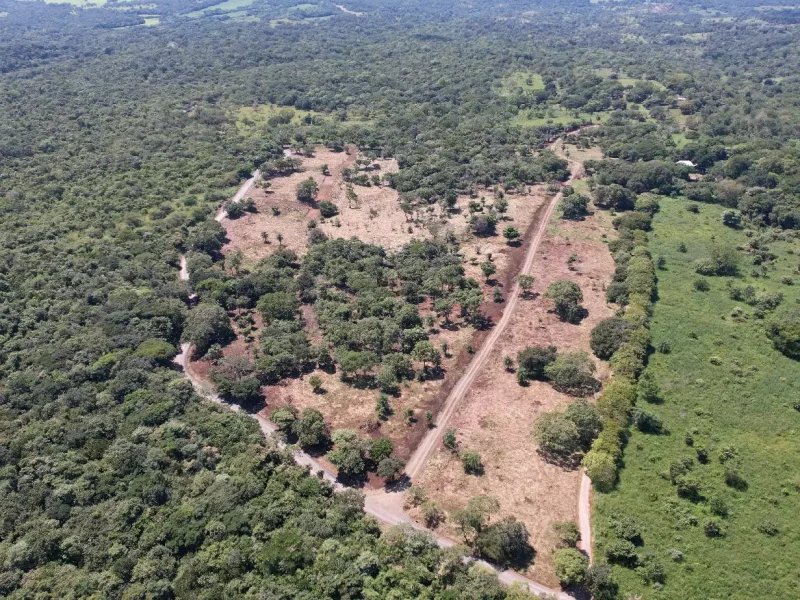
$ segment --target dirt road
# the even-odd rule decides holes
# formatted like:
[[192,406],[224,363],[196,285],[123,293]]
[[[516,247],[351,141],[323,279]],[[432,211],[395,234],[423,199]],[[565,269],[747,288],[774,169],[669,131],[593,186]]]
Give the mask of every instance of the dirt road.
[[584,470],[582,469],[578,505],[580,540],[578,544],[579,549],[583,550],[589,558],[590,564],[594,564],[593,555],[593,544],[591,524],[591,501],[592,487],[590,479]]
[[[245,182],[231,199],[231,203],[237,203],[241,201],[246,193],[248,192],[254,183],[260,176],[260,170],[256,168],[251,177],[247,180]],[[225,209],[223,204],[218,210],[214,219],[218,222],[223,221],[227,216],[227,212]]]
[[[407,475],[412,478],[421,472],[440,438],[448,422],[490,354],[495,343],[509,322],[518,302],[520,294],[519,284],[515,284],[501,318],[449,396],[436,422],[437,426],[423,441],[412,456],[406,468]],[[364,510],[386,525],[408,525],[420,531],[427,531],[433,535],[440,547],[447,548],[457,544],[452,540],[435,534],[412,520],[401,508],[400,493],[383,490],[372,490],[366,495]],[[235,411],[242,411],[239,406],[225,402],[204,382],[192,372],[190,359],[192,349],[190,344],[183,344],[179,355],[173,361],[183,369],[185,375],[201,397]],[[571,595],[549,588],[511,570],[502,570],[479,559],[478,563],[495,571],[504,584],[521,583],[535,594],[565,600],[574,600]],[[531,271],[537,250],[546,232],[549,221],[563,194],[559,193],[552,199],[543,215],[519,273],[527,274]],[[297,463],[308,467],[312,473],[320,473],[337,491],[345,488],[338,481],[336,475],[314,458],[299,449],[293,454]],[[580,515],[582,539],[589,540],[588,551],[591,558],[591,531],[584,535],[584,517],[589,524],[589,495],[592,489],[589,485],[585,501],[585,514]],[[253,415],[266,439],[276,432],[275,426],[260,414]],[[260,174],[257,170],[243,185],[232,199],[235,203],[241,200]],[[572,173],[568,184],[583,175],[582,165],[570,162]],[[181,256],[180,278],[189,280],[189,272],[185,257]],[[584,507],[584,492],[582,483],[579,507],[579,514]],[[217,214],[217,221],[223,220],[226,215],[222,206]],[[286,447],[281,441],[278,446]],[[557,142],[550,146],[556,148]]]
[[[448,424],[459,404],[467,394],[476,376],[484,366],[494,348],[495,344],[507,327],[520,299],[520,287],[516,281],[513,288],[507,298],[501,319],[494,327],[489,335],[446,400],[436,420],[435,425],[421,442],[411,457],[405,469],[406,473],[412,480],[421,474],[426,464],[446,430]],[[519,273],[530,274],[540,244],[546,233],[551,217],[563,195],[560,191],[551,200],[542,216]],[[567,182],[567,186],[583,175],[582,165],[569,162],[573,172]],[[550,146],[556,148],[557,142]]]

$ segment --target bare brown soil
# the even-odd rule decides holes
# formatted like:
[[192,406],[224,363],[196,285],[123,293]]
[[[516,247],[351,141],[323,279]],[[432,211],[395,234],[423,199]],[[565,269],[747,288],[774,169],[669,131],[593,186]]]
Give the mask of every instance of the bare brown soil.
[[[605,303],[605,288],[611,279],[615,265],[601,236],[611,234],[610,216],[599,212],[580,222],[553,221],[537,254],[534,269],[536,298],[523,301],[486,364],[448,426],[456,429],[461,449],[480,452],[486,473],[479,477],[465,474],[458,458],[443,449],[437,450],[416,482],[447,511],[463,507],[471,496],[488,493],[500,501],[500,517],[513,516],[525,523],[538,554],[530,573],[538,581],[557,586],[551,558],[554,541],[550,525],[556,521],[577,519],[577,500],[581,473],[547,463],[537,453],[531,432],[538,415],[544,411],[565,408],[573,399],[554,390],[548,383],[534,382],[528,387],[519,386],[513,373],[507,372],[503,365],[503,356],[513,357],[526,346],[555,344],[561,351],[585,350],[589,352],[590,331],[599,321],[613,314],[613,309]],[[581,285],[588,316],[580,325],[563,324],[551,311],[550,303],[541,295],[553,280],[569,279]],[[607,365],[596,360],[599,378],[608,377]],[[574,254],[579,256],[571,271],[567,264],[567,259]],[[443,531],[452,536],[459,533],[446,524]]]

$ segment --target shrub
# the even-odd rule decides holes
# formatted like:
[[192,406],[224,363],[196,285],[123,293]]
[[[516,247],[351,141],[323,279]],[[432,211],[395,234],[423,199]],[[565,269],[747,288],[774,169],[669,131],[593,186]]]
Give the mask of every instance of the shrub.
[[576,549],[568,548],[566,549],[560,549],[555,551],[553,557],[556,575],[563,586],[570,587],[581,585],[585,581],[586,571],[589,566],[588,557]]
[[617,540],[609,544],[606,550],[606,557],[610,563],[617,564],[624,566],[634,566],[638,561],[638,557],[635,545],[631,542],[627,540]]
[[587,569],[585,578],[584,587],[594,600],[616,600],[618,587],[612,576],[612,571],[610,566],[605,564],[591,566]]
[[538,346],[528,347],[518,353],[517,360],[518,366],[517,377],[523,381],[530,380],[540,380],[545,378],[545,368],[557,359],[557,351],[556,347],[551,345],[547,347]]
[[766,331],[768,336],[776,349],[786,356],[795,359],[800,359],[800,309],[792,307],[786,308],[776,313],[772,319],[766,324]]
[[591,450],[583,457],[582,464],[586,470],[588,476],[597,490],[603,492],[607,492],[611,491],[616,483],[617,477],[616,461],[612,456],[602,451]]
[[328,201],[323,201],[319,203],[319,208],[321,216],[325,218],[331,218],[335,216],[339,213],[337,205],[332,202]]
[[364,458],[364,453],[365,445],[356,432],[348,429],[334,431],[332,438],[334,445],[334,449],[327,454],[327,458],[338,470],[342,474],[346,476],[355,476],[363,474],[366,469],[366,464]]
[[464,452],[461,456],[461,461],[465,473],[479,475],[483,473],[483,466],[480,454],[473,452]]
[[391,481],[397,478],[398,474],[401,472],[405,465],[403,460],[396,456],[389,456],[380,461],[376,470],[377,475]]
[[713,519],[709,519],[704,523],[703,528],[705,535],[710,538],[723,537],[725,534],[723,526],[719,521]]
[[778,535],[779,531],[778,526],[774,523],[770,521],[764,521],[758,525],[758,531],[764,534],[769,536],[773,536]]
[[658,384],[652,374],[648,371],[641,376],[638,383],[638,389],[637,393],[638,399],[650,403],[658,403],[661,399],[661,393]]
[[614,515],[609,521],[609,528],[613,530],[619,539],[627,540],[635,544],[641,544],[641,529],[634,519],[625,515]]
[[562,214],[562,218],[566,219],[577,220],[583,219],[587,214],[588,198],[582,195],[573,193],[573,194],[563,197],[558,207]]
[[611,456],[616,463],[621,457],[622,452],[621,445],[621,439],[622,429],[614,420],[608,419],[603,423],[603,429],[592,444],[591,449],[597,452],[603,452]]
[[370,459],[375,462],[378,463],[391,455],[393,451],[393,443],[387,438],[380,437],[372,441],[369,451]]
[[634,408],[631,412],[631,421],[636,427],[636,428],[645,433],[660,433],[662,428],[662,421],[658,416],[654,414],[639,408]]
[[731,210],[725,210],[722,215],[722,222],[726,227],[736,228],[740,226],[741,222],[741,215],[737,211]]
[[176,347],[162,339],[156,338],[150,338],[143,341],[136,349],[135,355],[144,357],[163,365],[168,365],[178,353]]
[[587,450],[602,429],[602,422],[600,413],[596,406],[583,399],[579,399],[569,405],[565,412],[564,416],[576,425],[577,430],[581,446]]
[[648,213],[640,212],[632,212],[630,213],[626,213],[615,218],[612,222],[613,226],[618,229],[623,229],[647,231],[650,231],[652,217]]
[[443,439],[443,443],[444,447],[454,453],[457,449],[458,445],[456,437],[456,431],[453,429],[448,429],[445,433]]
[[623,377],[616,377],[611,383],[607,385],[597,402],[598,409],[604,417],[613,421],[621,427],[626,427],[629,422],[629,417],[630,411],[634,404],[636,397],[637,390],[635,385],[629,380]]
[[608,360],[628,339],[631,326],[628,322],[618,317],[610,317],[602,321],[592,330],[591,334],[590,345],[595,355],[602,360]]
[[541,413],[534,426],[533,434],[541,453],[555,457],[567,458],[580,448],[580,438],[577,426],[562,413],[550,412]]
[[558,539],[557,546],[564,548],[574,548],[580,539],[580,532],[577,524],[573,521],[555,522],[552,527],[555,534]]
[[501,567],[516,566],[523,566],[531,561],[534,551],[529,542],[529,534],[524,524],[513,519],[505,519],[482,530],[476,538],[475,543],[476,548],[481,556]]
[[305,447],[319,446],[329,441],[329,431],[322,414],[317,410],[312,408],[308,408],[303,410],[299,418],[295,420],[292,426],[293,433],[297,436],[300,446]]
[[546,293],[545,297],[553,301],[555,310],[561,319],[568,322],[575,323],[579,321],[583,313],[583,309],[579,304],[583,299],[582,291],[576,283],[566,280],[559,280],[550,284]]
[[619,282],[615,281],[609,285],[606,291],[606,300],[610,303],[615,303],[623,306],[627,304],[629,291],[626,282]]
[[567,393],[576,394],[591,393],[598,389],[599,383],[593,376],[596,366],[587,353],[583,352],[561,354],[555,361],[545,367],[545,374],[553,383],[558,390]]
[[714,246],[708,258],[701,259],[695,262],[695,271],[699,274],[709,276],[732,276],[738,273],[740,258],[736,249],[730,246]]
[[310,177],[302,182],[298,185],[296,192],[296,197],[299,202],[308,203],[313,202],[316,197],[319,190],[318,184],[314,180],[314,179]]
[[432,529],[436,529],[446,518],[444,511],[435,502],[429,501],[423,504],[421,508],[421,515],[426,527]]
[[693,281],[693,287],[696,291],[707,292],[710,288],[708,281],[702,278],[698,278]]
[[277,427],[281,431],[287,433],[291,431],[296,420],[297,420],[298,414],[297,410],[294,407],[288,406],[276,408],[272,413],[270,419]]

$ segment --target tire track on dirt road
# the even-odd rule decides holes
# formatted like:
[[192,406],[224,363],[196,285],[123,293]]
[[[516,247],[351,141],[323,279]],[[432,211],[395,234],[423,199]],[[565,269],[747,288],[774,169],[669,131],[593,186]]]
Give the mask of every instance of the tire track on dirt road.
[[[411,480],[420,475],[444,433],[445,429],[462,400],[465,398],[477,375],[485,365],[497,341],[504,332],[510,322],[519,301],[521,289],[518,282],[515,282],[512,292],[506,300],[506,305],[500,320],[495,326],[465,371],[461,378],[453,388],[437,418],[434,426],[418,446],[406,466],[405,472]],[[518,274],[530,274],[538,249],[546,233],[548,225],[557,205],[563,196],[563,192],[559,191],[551,200],[540,220],[537,230]],[[567,159],[573,170],[565,185],[569,185],[583,176],[583,170],[581,165]]]

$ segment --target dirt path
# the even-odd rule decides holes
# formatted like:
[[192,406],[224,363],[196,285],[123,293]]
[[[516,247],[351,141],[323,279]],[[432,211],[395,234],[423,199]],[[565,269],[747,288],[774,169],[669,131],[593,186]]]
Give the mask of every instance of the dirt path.
[[[515,283],[500,321],[492,331],[448,397],[444,406],[437,419],[436,426],[423,440],[406,467],[406,472],[410,479],[421,472],[459,403],[465,396],[477,374],[485,363],[495,343],[509,322],[518,302],[520,294],[519,284]],[[452,540],[435,534],[413,521],[402,509],[401,493],[383,490],[371,490],[366,494],[364,510],[386,525],[407,525],[421,531],[428,531],[433,535],[440,547],[447,548],[457,544]],[[192,371],[190,358],[192,349],[190,344],[183,344],[179,355],[174,359],[201,397],[237,412],[242,411],[239,406],[225,402],[203,381]],[[574,600],[572,595],[549,588],[511,570],[502,570],[484,561],[479,560],[475,562],[495,571],[500,581],[506,584],[523,583],[532,593],[564,600]],[[525,274],[530,273],[539,246],[546,233],[552,215],[562,196],[560,191],[554,197],[543,214],[520,271]],[[589,484],[585,492],[582,479],[579,507],[579,517],[582,539],[589,540],[587,553],[591,556],[590,501],[591,487],[587,477],[584,473],[583,478]],[[298,464],[308,466],[312,473],[322,473],[323,478],[338,490],[344,489],[335,474],[311,456],[300,450],[295,450],[294,457]],[[253,414],[266,439],[276,432],[275,426],[260,414]],[[257,170],[242,186],[232,199],[233,203],[240,201],[260,174]],[[569,161],[572,172],[567,184],[583,176],[582,165]],[[185,257],[181,256],[180,279],[188,279],[189,273]],[[217,221],[223,220],[226,215],[222,206],[217,213]],[[558,142],[554,142],[550,148],[558,150]],[[589,533],[584,534],[584,520]],[[286,447],[281,441],[278,446]]]
[[[231,199],[231,203],[237,203],[241,201],[244,196],[250,189],[254,183],[260,176],[260,170],[256,168],[251,177],[247,180],[245,182]],[[218,222],[223,221],[227,216],[227,212],[225,209],[223,204],[218,210],[214,219]]]
[[[494,327],[458,382],[453,388],[436,420],[435,425],[421,442],[410,459],[405,469],[406,473],[412,480],[421,473],[444,433],[448,424],[459,404],[467,394],[475,378],[487,361],[496,343],[508,325],[517,306],[521,291],[518,282],[515,281],[512,291],[507,298],[501,319]],[[552,215],[563,195],[560,191],[552,199],[541,217],[533,240],[530,245],[524,261],[518,274],[530,274],[540,244],[545,235]],[[572,173],[566,184],[568,185],[583,176],[582,166],[571,161]],[[556,149],[556,142],[550,146]]]
[[584,470],[582,469],[578,505],[578,514],[580,537],[578,547],[586,553],[589,558],[590,564],[594,564],[593,555],[593,542],[591,524],[591,503],[592,487],[590,479]]

